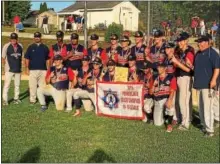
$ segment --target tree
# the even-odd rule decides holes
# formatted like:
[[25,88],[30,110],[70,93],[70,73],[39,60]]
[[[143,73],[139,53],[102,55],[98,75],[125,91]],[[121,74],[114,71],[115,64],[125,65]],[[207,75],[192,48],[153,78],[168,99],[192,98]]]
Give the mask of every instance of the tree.
[[7,16],[8,20],[12,20],[15,15],[17,15],[22,19],[20,20],[24,20],[27,17],[28,13],[30,10],[31,6],[31,2],[29,1],[8,1],[7,12],[8,13]]
[[47,4],[46,2],[42,3],[40,5],[40,13],[42,13],[46,11],[48,11]]

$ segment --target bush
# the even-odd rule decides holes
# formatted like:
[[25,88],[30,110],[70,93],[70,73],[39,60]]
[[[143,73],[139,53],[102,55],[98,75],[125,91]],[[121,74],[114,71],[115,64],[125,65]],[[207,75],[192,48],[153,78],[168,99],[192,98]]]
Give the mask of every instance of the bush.
[[113,23],[109,25],[106,31],[105,36],[105,41],[109,42],[111,40],[109,39],[111,34],[114,33],[118,35],[119,37],[122,33],[123,31],[123,26],[115,23]]

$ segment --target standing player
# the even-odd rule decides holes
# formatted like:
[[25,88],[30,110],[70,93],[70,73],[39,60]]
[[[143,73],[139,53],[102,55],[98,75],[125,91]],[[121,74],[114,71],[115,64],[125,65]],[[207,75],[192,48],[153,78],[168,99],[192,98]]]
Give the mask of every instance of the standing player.
[[128,67],[128,57],[131,53],[131,48],[129,47],[131,43],[131,41],[130,41],[128,36],[123,36],[120,40],[122,49],[118,55],[116,56],[116,60],[117,66],[124,67]]
[[105,65],[106,65],[108,58],[104,50],[100,47],[98,45],[99,36],[95,34],[92,34],[90,38],[91,42],[91,47],[87,50],[87,54],[90,58],[91,59],[90,63],[92,63],[97,57],[101,59],[102,60],[102,64]]
[[166,57],[165,52],[165,43],[163,39],[164,37],[164,33],[161,31],[159,30],[154,33],[154,44],[150,49],[149,55],[146,57],[147,61],[151,62],[152,63],[152,67],[155,75],[157,72],[157,64],[158,62],[162,62],[164,61]]
[[3,90],[3,106],[9,105],[8,104],[8,92],[12,78],[14,77],[14,104],[18,104],[22,101],[19,100],[20,84],[22,68],[22,60],[23,48],[21,44],[19,43],[18,42],[18,35],[15,33],[11,33],[10,38],[10,42],[4,45],[2,52],[3,65],[5,62],[5,80]]
[[67,52],[67,45],[64,43],[63,38],[64,40],[64,35],[63,31],[57,31],[56,33],[57,43],[53,45],[52,46],[50,49],[49,58],[50,56],[50,66],[54,65],[53,64],[53,60],[54,56],[59,55],[61,55],[63,58],[63,60],[66,60]]
[[35,104],[36,103],[37,91],[37,86],[39,86],[40,87],[45,85],[45,79],[47,67],[47,63],[49,60],[49,51],[48,47],[44,44],[42,42],[41,37],[41,33],[39,32],[35,32],[34,35],[34,39],[35,43],[31,44],[28,48],[25,55],[26,71],[29,76],[29,80],[30,96],[30,102],[31,104]]
[[111,59],[115,61],[116,60],[116,56],[120,53],[121,49],[121,48],[118,44],[118,39],[119,39],[117,34],[111,34],[110,38],[111,42],[111,46],[107,48],[106,49],[106,53],[108,57],[109,61]]
[[95,98],[94,87],[96,80],[100,80],[101,72],[102,62],[100,58],[95,58],[93,62],[93,67],[92,71],[87,74],[86,75],[82,80],[83,90],[76,91],[74,94],[74,102],[76,109],[76,111],[73,116],[78,116],[82,113],[80,111],[81,103],[81,99],[89,98],[95,106]]
[[178,46],[176,49],[177,59],[180,62],[175,61],[175,58],[172,59],[173,61],[176,65],[177,69],[176,68],[177,84],[178,86],[177,95],[179,99],[178,103],[180,111],[181,117],[181,124],[179,127],[180,130],[188,130],[191,120],[191,114],[192,116],[191,109],[190,101],[191,97],[192,77],[192,72],[194,60],[194,49],[190,46],[188,44],[188,40],[189,36],[185,31],[178,36],[177,40]]
[[165,120],[168,122],[167,127],[167,132],[172,132],[173,128],[172,126],[173,114],[174,111],[173,106],[174,105],[173,102],[174,95],[177,88],[176,79],[173,75],[168,75],[166,72],[166,67],[167,67],[166,63],[158,63],[157,70],[158,68],[158,75],[155,79],[153,83],[152,89],[151,93],[152,92],[154,96],[154,111],[153,115],[154,119],[154,123],[156,126],[160,126],[164,124],[164,116],[165,118]]
[[66,91],[69,87],[69,82],[71,82],[70,88],[71,87],[72,89],[73,85],[72,82],[74,78],[74,74],[72,70],[70,68],[66,67],[62,64],[63,61],[62,56],[58,55],[57,54],[54,58],[54,66],[50,67],[50,69],[48,69],[46,77],[46,86],[40,87],[37,90],[37,96],[41,105],[41,110],[44,111],[48,108],[46,104],[45,97],[46,96],[52,96],[55,102],[56,108],[58,110],[64,110],[65,103],[66,97]]
[[146,45],[144,45],[143,40],[144,38],[142,37],[144,37],[142,32],[140,31],[136,31],[134,37],[135,37],[135,41],[136,45],[131,48],[131,54],[136,56],[136,60],[137,68],[142,69],[143,69],[145,61],[145,53]]
[[79,70],[82,66],[82,59],[85,54],[87,54],[86,50],[83,45],[82,45],[78,43],[79,37],[79,35],[75,33],[72,33],[71,36],[71,43],[67,45],[67,58],[66,65],[72,69],[73,70]]

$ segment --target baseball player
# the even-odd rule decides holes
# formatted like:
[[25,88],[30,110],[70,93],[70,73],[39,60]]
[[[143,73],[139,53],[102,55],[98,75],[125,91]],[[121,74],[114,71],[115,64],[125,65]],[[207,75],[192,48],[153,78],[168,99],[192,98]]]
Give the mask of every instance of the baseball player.
[[107,64],[107,71],[104,76],[103,75],[102,81],[109,82],[114,82],[115,78],[115,68],[116,64],[114,60],[110,59]]
[[90,61],[90,59],[88,55],[85,55],[82,59],[82,67],[78,70],[74,72],[76,73],[75,76],[76,78],[74,79],[73,84],[74,88],[69,88],[71,89],[67,90],[67,103],[66,101],[67,105],[66,112],[68,112],[72,111],[72,102],[73,96],[75,92],[83,89],[83,83],[82,85],[83,80],[88,73],[91,72],[91,68],[89,67]]
[[136,45],[131,48],[131,54],[136,56],[137,62],[136,60],[137,68],[142,69],[143,69],[145,61],[145,53],[146,45],[144,45],[143,41],[144,37],[143,33],[140,31],[136,31],[134,37],[135,37],[135,41]]
[[153,109],[154,102],[153,97],[151,92],[150,94],[150,88],[153,84],[153,73],[151,68],[150,63],[145,63],[143,68],[142,70],[144,73],[144,75],[142,76],[140,81],[144,83],[144,110],[146,114],[145,118],[141,121],[148,123],[149,124],[152,122],[153,118],[152,107]]
[[99,36],[96,34],[92,34],[90,37],[91,42],[91,46],[89,49],[88,47],[87,54],[90,58],[91,60],[90,62],[92,66],[92,63],[97,57],[101,59],[102,60],[102,64],[105,65],[106,65],[108,58],[108,57],[104,50],[100,47],[98,45]]
[[173,112],[174,112],[173,105],[174,105],[173,102],[174,94],[177,88],[176,79],[173,75],[166,74],[167,64],[163,62],[164,63],[158,63],[157,70],[158,68],[158,76],[156,76],[154,80],[153,85],[151,88],[151,92],[153,93],[154,97],[154,111],[153,115],[154,123],[156,126],[160,126],[164,124],[164,117],[167,124],[167,132],[172,132],[173,128],[172,126]]
[[61,55],[57,55],[55,56],[54,57],[54,66],[50,67],[50,69],[48,69],[46,76],[46,83],[47,85],[42,87],[42,86],[37,89],[37,96],[39,101],[41,105],[41,110],[44,111],[48,108],[46,104],[45,97],[46,96],[52,96],[55,102],[56,108],[58,110],[64,110],[64,108],[66,100],[66,91],[69,87],[69,82],[71,82],[70,88],[74,87],[72,82],[75,76],[72,70],[62,64],[63,60],[62,56]]
[[82,45],[78,43],[79,37],[79,35],[75,33],[72,33],[71,36],[71,43],[67,45],[67,59],[66,63],[68,67],[72,68],[73,70],[77,70],[81,69],[82,65],[82,60],[83,56],[87,54],[86,50],[83,45]]
[[122,49],[118,55],[117,53],[116,60],[117,66],[124,67],[128,67],[128,57],[131,53],[131,48],[129,47],[131,43],[131,41],[130,41],[128,36],[122,36],[120,40],[121,45]]
[[41,33],[39,32],[35,32],[34,35],[34,42],[36,43],[31,44],[28,48],[25,55],[26,72],[29,76],[29,80],[30,96],[30,102],[31,104],[35,104],[36,103],[37,91],[37,86],[39,86],[40,87],[45,85],[45,79],[47,67],[47,64],[49,60],[49,51],[48,47],[44,44],[42,42],[41,37]]
[[[176,66],[177,85],[178,85],[177,95],[179,99],[178,104],[179,110],[180,108],[181,120],[181,124],[179,127],[180,130],[188,130],[191,120],[191,114],[192,116],[191,109],[191,104],[190,106],[192,79],[192,72],[194,60],[194,49],[190,46],[188,44],[188,40],[189,36],[186,32],[182,32],[177,38],[178,47],[176,48],[175,53],[177,54],[176,58],[171,58],[173,62]],[[178,62],[174,59],[176,59],[180,62]]]
[[139,82],[141,77],[143,76],[143,72],[138,69],[136,65],[136,60],[137,60],[135,55],[129,55],[128,58],[128,64],[129,68],[128,73],[128,81],[131,82]]
[[210,137],[214,136],[214,115],[215,113],[213,107],[214,100],[215,96],[214,95],[215,91],[214,90],[216,86],[217,88],[217,81],[219,77],[219,66],[220,58],[218,54],[215,50],[210,47],[209,42],[209,37],[205,36],[201,36],[196,42],[198,42],[199,50],[196,55],[195,59],[194,76],[194,88],[197,90],[198,94],[199,116],[200,115],[201,124],[206,137]]
[[50,59],[50,66],[52,66],[53,62],[53,60],[54,56],[59,55],[61,55],[63,58],[63,60],[66,60],[67,54],[67,46],[64,42],[63,40],[64,36],[64,35],[63,31],[57,31],[56,33],[57,43],[51,46],[49,55]]
[[76,91],[73,96],[74,98],[74,102],[76,110],[76,111],[73,116],[80,116],[81,112],[80,111],[81,103],[81,99],[89,98],[95,106],[95,98],[94,87],[96,80],[99,80],[103,78],[101,77],[102,71],[102,63],[101,59],[97,57],[98,58],[95,58],[93,62],[92,61],[93,67],[92,71],[85,75],[85,76],[82,81],[83,89],[83,90]]
[[111,34],[110,39],[111,43],[110,47],[106,48],[106,53],[108,57],[108,59],[111,59],[116,60],[117,53],[118,55],[122,49],[121,48],[118,43],[118,40],[119,38],[117,34]]
[[164,61],[166,57],[165,52],[165,43],[163,39],[164,37],[164,33],[162,31],[158,30],[154,33],[154,45],[150,48],[149,52],[150,51],[146,57],[146,60],[152,63],[152,67],[155,75],[156,73],[157,75],[157,64],[158,62],[162,62]]
[[22,101],[19,100],[20,84],[22,67],[22,60],[23,48],[21,44],[19,43],[18,42],[18,35],[15,33],[11,33],[10,38],[10,42],[8,43],[3,46],[2,54],[3,64],[5,64],[5,80],[3,90],[3,106],[9,105],[8,104],[8,92],[12,78],[14,77],[14,104],[18,104]]

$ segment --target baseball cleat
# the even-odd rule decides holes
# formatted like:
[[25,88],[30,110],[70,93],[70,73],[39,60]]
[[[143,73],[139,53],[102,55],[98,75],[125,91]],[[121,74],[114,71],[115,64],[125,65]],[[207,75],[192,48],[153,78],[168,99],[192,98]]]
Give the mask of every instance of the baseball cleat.
[[47,110],[49,108],[45,105],[42,105],[41,108],[42,113],[43,112]]
[[173,129],[172,125],[168,125],[166,131],[166,132],[170,132],[169,133],[173,131]]
[[185,125],[181,125],[178,127],[179,130],[186,131],[190,129],[184,126]]
[[208,137],[213,137],[214,135],[214,133],[210,132],[206,132],[204,136],[205,137],[210,138]]
[[2,105],[4,106],[8,106],[8,102],[7,101],[3,101]]
[[14,99],[13,103],[16,104],[16,105],[21,103],[21,100],[17,99]]

